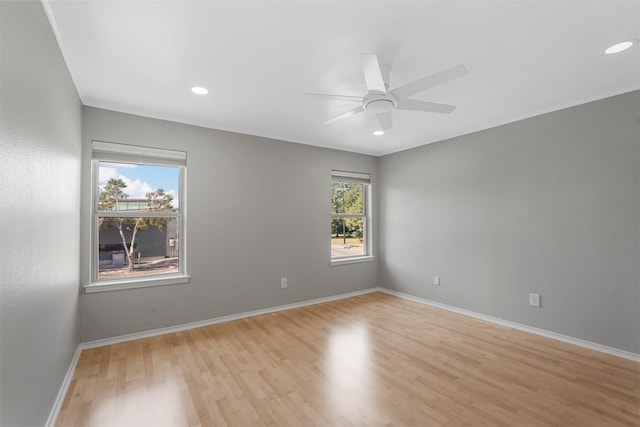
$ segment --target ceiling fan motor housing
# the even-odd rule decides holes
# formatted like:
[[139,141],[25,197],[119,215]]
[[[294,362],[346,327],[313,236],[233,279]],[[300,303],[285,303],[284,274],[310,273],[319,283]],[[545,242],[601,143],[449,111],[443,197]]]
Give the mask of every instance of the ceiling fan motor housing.
[[392,110],[397,107],[398,102],[396,97],[389,92],[385,94],[370,94],[365,97],[362,105],[364,110],[376,114],[380,113],[384,113]]

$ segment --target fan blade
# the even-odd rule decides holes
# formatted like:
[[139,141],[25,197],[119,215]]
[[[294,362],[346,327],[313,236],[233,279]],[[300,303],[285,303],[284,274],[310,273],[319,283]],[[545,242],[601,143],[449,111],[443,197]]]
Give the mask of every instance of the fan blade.
[[360,113],[364,111],[363,107],[361,106],[360,106],[356,108],[348,111],[337,116],[322,123],[326,125],[352,116]]
[[391,113],[392,112],[388,111],[383,113],[378,113],[376,114],[378,121],[380,125],[383,130],[391,129],[392,127],[392,118]]
[[386,93],[386,89],[377,57],[375,54],[361,54],[362,66],[367,88],[369,92],[384,94]]
[[466,75],[469,72],[463,64],[456,66],[412,82],[399,87],[391,91],[396,97],[401,98],[408,97],[438,85],[442,84],[459,77]]
[[443,104],[421,101],[410,99],[400,99],[396,108],[399,109],[417,111],[449,114],[456,108],[455,106]]
[[319,97],[334,100],[336,100],[354,102],[362,102],[363,98],[362,97],[343,95],[331,94],[317,93],[301,92],[306,95],[310,95],[315,97]]

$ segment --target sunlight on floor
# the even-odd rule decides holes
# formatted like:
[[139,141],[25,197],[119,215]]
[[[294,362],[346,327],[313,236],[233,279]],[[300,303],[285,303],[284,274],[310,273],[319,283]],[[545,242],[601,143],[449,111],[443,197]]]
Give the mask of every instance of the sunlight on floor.
[[331,332],[328,345],[328,355],[325,370],[330,376],[326,385],[326,393],[327,399],[335,413],[352,418],[353,412],[363,408],[375,407],[375,396],[372,391],[375,380],[375,374],[372,370],[372,351],[367,324],[362,323],[339,328]]
[[113,395],[94,400],[94,408],[91,412],[91,417],[88,421],[88,425],[102,425],[106,426],[129,425],[133,422],[142,425],[167,426],[172,425],[185,425],[188,421],[185,415],[193,408],[189,401],[185,406],[181,394],[180,386],[172,381],[166,381],[149,386],[142,381],[134,381],[127,383],[125,392],[117,396],[113,388]]

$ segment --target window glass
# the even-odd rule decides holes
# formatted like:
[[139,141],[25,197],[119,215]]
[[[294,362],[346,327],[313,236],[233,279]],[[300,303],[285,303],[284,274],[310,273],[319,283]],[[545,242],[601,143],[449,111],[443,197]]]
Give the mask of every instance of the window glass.
[[179,272],[178,232],[180,228],[178,211],[180,167],[99,162],[97,197],[98,261],[98,281],[150,275],[173,273]]
[[[368,175],[349,173],[348,177],[335,172],[332,174],[331,209],[331,259],[359,257],[370,255],[370,222],[368,214],[369,210],[369,180]],[[357,179],[352,176],[357,175]]]

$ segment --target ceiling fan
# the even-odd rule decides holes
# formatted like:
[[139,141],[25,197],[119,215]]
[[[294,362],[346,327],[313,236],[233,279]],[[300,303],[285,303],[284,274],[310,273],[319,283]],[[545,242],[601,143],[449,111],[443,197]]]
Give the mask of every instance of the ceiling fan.
[[363,97],[316,93],[305,93],[330,99],[354,102],[360,103],[361,105],[323,122],[323,124],[330,124],[366,111],[375,114],[380,125],[383,130],[392,129],[392,121],[391,110],[396,109],[449,114],[457,107],[450,105],[415,100],[408,97],[467,74],[468,72],[464,65],[459,65],[403,85],[392,90],[388,90],[389,66],[381,67],[375,54],[361,54],[363,70],[368,93]]

